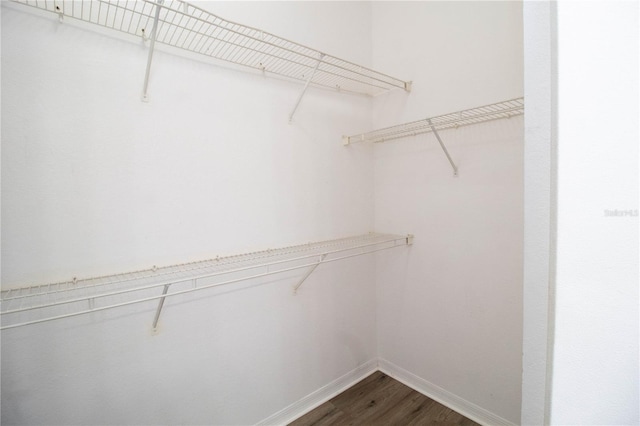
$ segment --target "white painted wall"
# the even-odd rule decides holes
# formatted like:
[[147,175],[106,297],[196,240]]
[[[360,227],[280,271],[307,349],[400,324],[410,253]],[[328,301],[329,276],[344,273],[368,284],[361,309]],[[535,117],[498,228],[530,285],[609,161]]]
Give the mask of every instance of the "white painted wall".
[[[340,135],[370,126],[370,99],[310,89],[290,126],[287,118],[302,85],[235,71],[161,52],[155,54],[150,84],[150,104],[139,102],[148,51],[139,43],[124,41],[68,23],[2,2],[2,285],[6,288],[209,258],[219,255],[362,233],[373,229],[373,168],[371,147],[343,148]],[[372,256],[319,268],[295,298],[290,291],[298,275],[280,277],[244,291],[240,286],[167,303],[162,313],[160,335],[149,335],[155,304],[5,331],[2,335],[2,424],[249,424],[257,422],[376,357],[374,269]],[[369,3],[286,3],[199,3],[222,14],[361,63],[371,63],[371,9]]]
[[[397,371],[408,371],[407,378],[458,404],[457,408],[489,424],[520,422],[522,322],[523,176],[523,118],[519,117],[440,133],[461,173],[456,178],[432,134],[375,146],[375,227],[416,234],[409,257],[391,254],[378,264],[378,355]],[[522,3],[510,2],[375,2],[373,6],[373,66],[414,79],[413,91],[408,98],[395,93],[374,100],[374,127],[385,126],[523,96]]]
[[522,96],[522,6],[518,3],[356,3],[198,3],[225,16],[415,81],[413,94],[395,92],[370,100],[315,90],[308,92],[292,126],[285,122],[301,86],[158,52],[154,58],[149,105],[139,102],[147,51],[139,44],[125,42],[3,4],[2,17],[2,276],[3,288],[207,258],[211,256],[376,230],[416,234],[410,256],[390,252],[376,268],[372,257],[318,269],[295,299],[289,292],[296,274],[174,301],[163,310],[160,335],[148,334],[155,304],[2,332],[2,423],[250,424],[266,417],[380,355],[389,365],[443,390],[486,419],[517,423],[520,415],[523,117],[447,132],[442,135],[461,171],[456,179],[431,135],[370,148],[364,144],[343,148],[339,136],[364,130],[377,127]]
[[555,247],[556,178],[553,174],[555,169],[556,106],[555,48],[555,6],[545,1],[535,2],[527,1],[523,5],[525,67],[524,80],[526,107],[525,121],[524,216],[523,321],[523,360],[521,425],[536,425],[548,424],[548,399],[550,388],[548,381],[551,364],[551,332],[553,308],[551,304],[553,294]]
[[[536,209],[526,207],[525,228],[531,236],[524,247],[529,269],[525,265],[525,328],[522,424],[639,424],[639,393],[638,230],[638,209],[639,11],[637,2],[595,2],[527,3],[525,11],[526,93],[528,106],[536,105],[527,111],[526,198]],[[608,216],[607,211],[619,210],[622,216]],[[552,232],[557,215],[557,235]]]
[[[361,123],[369,126],[369,102],[366,98],[315,91],[302,103],[294,126],[286,123],[302,85],[233,72],[160,52],[154,60],[150,84],[151,104],[139,102],[147,56],[141,44],[120,42],[46,19],[35,21],[30,13],[14,13],[10,10],[3,29],[5,117],[4,200],[12,207],[5,210],[4,286],[71,278],[70,274],[85,276],[207,258],[221,251],[235,253],[253,249],[369,231],[372,224],[372,167],[366,160],[367,150],[345,151],[340,143],[341,135]],[[221,3],[214,7],[238,18],[245,12],[251,25],[259,14],[263,28],[298,40],[367,64],[370,60],[370,20],[367,6],[359,3],[337,4],[259,3]],[[351,24],[343,32],[327,30],[320,21],[339,15],[357,15],[361,30],[357,37]],[[29,29],[27,37],[20,32],[20,25]],[[221,242],[212,247],[212,236]]]
[[[558,2],[558,18],[558,229],[555,325],[551,403],[551,424],[636,424],[640,423],[639,360],[639,301],[638,200],[639,180],[638,165],[639,115],[639,86],[640,10],[637,2]],[[616,209],[636,216],[607,216],[606,211]]]

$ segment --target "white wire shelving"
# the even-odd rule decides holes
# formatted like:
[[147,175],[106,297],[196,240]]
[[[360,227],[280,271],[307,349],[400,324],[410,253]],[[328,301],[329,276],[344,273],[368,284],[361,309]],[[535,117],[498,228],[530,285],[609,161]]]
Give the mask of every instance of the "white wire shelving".
[[413,236],[370,233],[364,235],[242,254],[183,264],[120,274],[5,290],[0,293],[0,314],[2,318],[0,330],[8,329],[102,311],[150,301],[158,301],[156,311],[151,328],[156,329],[165,300],[174,296],[237,283],[291,271],[304,270],[303,274],[293,288],[294,295],[302,284],[319,265],[413,244]]
[[440,137],[439,131],[471,125],[489,121],[507,118],[524,114],[524,98],[520,97],[496,103],[410,122],[375,130],[365,133],[348,136],[343,136],[343,143],[347,145],[362,142],[380,143],[431,132],[434,134],[453,169],[455,176],[458,170]]
[[372,95],[395,88],[410,91],[410,83],[319,51],[259,29],[226,20],[192,4],[179,0],[141,0],[135,1],[113,0],[14,0],[14,2],[59,14],[61,21],[68,17],[147,39],[151,41],[144,94],[145,96],[153,47],[155,42],[209,57],[314,85],[343,91]]
[[410,122],[375,130],[365,133],[348,136],[344,136],[343,140],[345,144],[364,142],[380,143],[430,132],[460,127],[524,114],[524,98],[517,98],[509,100],[465,110]]

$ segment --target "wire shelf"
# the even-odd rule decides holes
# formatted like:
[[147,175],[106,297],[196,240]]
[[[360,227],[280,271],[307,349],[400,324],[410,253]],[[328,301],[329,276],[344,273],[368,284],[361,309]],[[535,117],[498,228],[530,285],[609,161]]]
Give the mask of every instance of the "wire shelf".
[[371,233],[358,236],[222,257],[208,260],[126,273],[6,290],[0,292],[0,314],[2,318],[1,330],[70,317],[155,300],[160,302],[154,323],[155,327],[165,299],[172,296],[240,282],[285,272],[307,269],[307,273],[295,287],[295,291],[318,265],[411,244],[414,237]]
[[226,20],[191,4],[178,0],[168,0],[156,2],[149,0],[130,1],[118,0],[12,0],[16,2],[55,13],[62,17],[69,17],[147,39],[153,34],[156,8],[160,7],[156,42],[176,48],[295,80],[307,81],[313,74],[310,84],[349,92],[373,95],[394,88],[410,90],[410,83],[330,55],[258,29]]
[[430,132],[437,131],[465,126],[524,114],[524,97],[514,99],[443,115],[411,122],[376,130],[366,133],[350,136],[343,136],[345,144],[361,142],[368,142],[379,143]]

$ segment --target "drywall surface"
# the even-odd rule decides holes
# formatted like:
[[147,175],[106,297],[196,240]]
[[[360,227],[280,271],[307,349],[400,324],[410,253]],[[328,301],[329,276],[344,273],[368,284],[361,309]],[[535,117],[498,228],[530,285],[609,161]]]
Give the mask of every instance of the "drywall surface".
[[551,404],[551,424],[639,424],[639,339],[638,213],[639,67],[639,11],[637,2],[558,2],[558,230],[555,326]]
[[[476,418],[490,424],[520,422],[522,323],[523,175],[523,116],[441,132],[441,136],[460,171],[456,178],[433,134],[375,145],[375,221],[377,229],[392,229],[416,235],[408,258],[393,254],[385,255],[385,265],[378,269],[378,340],[380,357],[399,371],[407,371],[416,377],[416,385],[436,390],[440,398],[456,402],[460,411],[480,413]],[[412,94],[394,93],[374,99],[374,124],[376,128],[523,96],[522,4],[515,2],[377,2],[373,6],[373,65],[414,80]]]
[[555,136],[555,74],[553,70],[555,54],[553,8],[550,2],[523,2],[525,61],[525,84],[526,113],[525,117],[524,222],[523,337],[522,413],[520,424],[525,425],[537,425],[548,424],[548,396],[550,391],[547,381],[550,366],[551,335],[549,316],[553,311],[550,305],[554,275],[552,268],[555,257],[554,246],[555,238],[553,234],[556,204],[552,189],[556,176],[552,176],[554,152],[552,148],[552,141]]
[[[287,119],[303,85],[229,69],[157,50],[154,56],[149,87],[150,103],[140,102],[147,52],[141,40],[128,41],[17,5],[2,3],[2,286],[6,288],[140,269],[367,232],[373,229],[373,168],[371,147],[343,148],[340,135],[370,126],[371,102],[366,98],[310,88],[290,126]],[[295,297],[291,290],[301,274],[296,273],[166,301],[157,336],[150,333],[155,303],[10,330],[2,331],[2,424],[254,424],[369,361],[376,359],[374,257],[370,256],[319,267]],[[272,32],[367,65],[371,54],[371,11],[368,3],[198,3],[202,6]]]

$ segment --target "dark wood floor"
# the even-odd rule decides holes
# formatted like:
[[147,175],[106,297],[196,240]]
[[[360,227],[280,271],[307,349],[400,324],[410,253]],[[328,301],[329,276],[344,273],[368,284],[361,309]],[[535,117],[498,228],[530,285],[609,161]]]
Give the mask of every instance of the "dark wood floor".
[[362,425],[371,426],[446,425],[475,426],[476,423],[384,374],[378,371],[332,399],[290,424],[290,426]]

